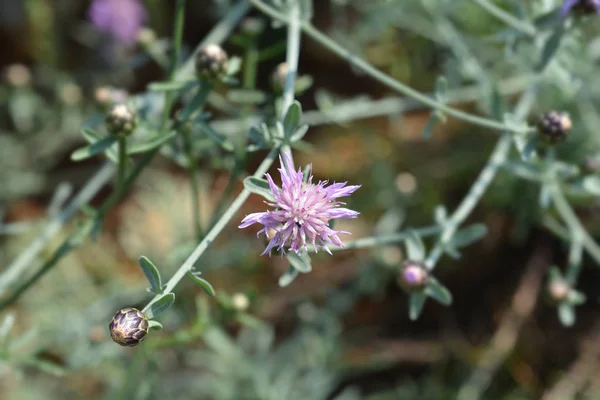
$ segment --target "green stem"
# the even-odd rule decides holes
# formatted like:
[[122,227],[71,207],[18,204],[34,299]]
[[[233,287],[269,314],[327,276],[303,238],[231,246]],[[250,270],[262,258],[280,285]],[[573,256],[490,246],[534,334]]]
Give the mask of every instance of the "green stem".
[[[345,243],[344,247],[334,246],[329,246],[331,252],[357,249],[370,248],[403,242],[415,234],[420,237],[428,237],[439,233],[442,229],[439,225],[430,226],[422,228],[412,229],[410,231],[394,233],[395,234],[367,237]],[[310,250],[314,252],[314,248]]]
[[126,176],[128,160],[127,149],[127,137],[123,137],[118,139],[118,163],[116,184],[111,195],[102,206],[98,209],[98,218],[102,219],[105,214],[116,204],[117,204],[126,191]]
[[580,272],[582,264],[583,247],[583,243],[582,239],[580,235],[574,232],[570,245],[569,255],[568,262],[568,267],[565,276],[566,279],[573,287],[576,282]]
[[501,167],[505,161],[511,147],[512,137],[508,134],[504,134],[498,141],[487,163],[476,180],[471,187],[469,192],[449,219],[444,225],[444,228],[436,244],[430,253],[425,262],[429,269],[433,269],[443,253],[445,245],[450,241],[456,231],[476,206]]
[[500,8],[496,5],[492,3],[488,0],[472,0],[479,5],[488,12],[488,13],[509,26],[525,34],[530,37],[535,37],[536,33],[536,28],[531,24],[527,22],[521,20],[515,17],[509,13]]
[[[170,293],[184,276],[193,268],[196,262],[227,224],[235,215],[250,195],[252,193],[244,188],[230,206],[202,240],[192,253],[169,280],[166,285],[164,291],[166,293]],[[268,170],[274,161],[278,153],[279,148],[273,148],[257,169],[253,176],[256,177],[262,177]],[[161,295],[157,295],[143,308],[142,312],[146,312],[154,302],[161,298]]]
[[[531,128],[518,129],[495,120],[478,116],[456,109],[425,95],[414,89],[394,79],[388,75],[374,67],[349,51],[312,26],[309,22],[303,21],[299,24],[303,32],[326,48],[352,64],[352,65],[378,81],[396,91],[414,99],[446,114],[473,124],[496,131],[522,133],[532,132]],[[255,7],[271,17],[289,25],[291,22],[286,15],[282,14],[260,0],[250,0]]]

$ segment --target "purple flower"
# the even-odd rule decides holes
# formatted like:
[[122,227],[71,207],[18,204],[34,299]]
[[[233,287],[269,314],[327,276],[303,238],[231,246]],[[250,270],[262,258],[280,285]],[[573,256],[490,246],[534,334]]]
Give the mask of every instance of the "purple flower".
[[127,47],[134,44],[138,33],[143,24],[146,20],[147,16],[146,10],[139,0],[93,0],[89,10],[89,17],[91,21],[100,31],[110,34]]
[[561,10],[561,14],[564,16],[568,14],[572,9],[584,13],[589,13],[596,12],[600,13],[600,0],[565,0],[565,1]]
[[262,254],[270,253],[273,247],[285,254],[284,246],[289,246],[289,250],[297,253],[302,249],[307,249],[307,243],[312,243],[316,251],[319,245],[331,254],[326,244],[344,246],[337,234],[350,234],[349,232],[332,230],[328,224],[330,220],[341,218],[356,218],[360,213],[349,209],[338,207],[344,204],[335,199],[349,195],[358,189],[361,185],[351,186],[346,186],[346,182],[327,185],[328,181],[320,181],[316,184],[312,183],[312,166],[305,184],[303,172],[299,169],[296,173],[290,154],[285,152],[283,162],[280,156],[282,188],[275,185],[270,175],[266,175],[274,199],[274,203],[266,202],[269,206],[275,207],[275,210],[250,214],[244,218],[239,228],[244,228],[258,222],[264,226],[258,233],[264,232],[266,236],[271,228],[276,231]]

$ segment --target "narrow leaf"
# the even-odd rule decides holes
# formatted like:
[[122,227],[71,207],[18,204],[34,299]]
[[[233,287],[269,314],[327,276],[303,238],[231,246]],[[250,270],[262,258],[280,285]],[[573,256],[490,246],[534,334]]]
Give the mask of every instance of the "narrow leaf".
[[112,145],[116,143],[118,139],[114,137],[107,137],[92,144],[92,145],[81,148],[75,151],[71,155],[71,160],[76,161],[80,161],[92,157],[105,151],[109,149]]
[[288,286],[295,280],[299,273],[294,267],[290,266],[286,272],[280,277],[278,283],[280,287],[286,287]]
[[451,241],[451,247],[462,248],[460,247],[465,247],[483,238],[487,234],[488,230],[486,225],[478,223],[470,226],[457,232],[453,237]]
[[300,126],[299,126],[291,136],[290,139],[290,143],[294,143],[303,139],[309,128],[309,126],[305,124]]
[[417,292],[419,293],[414,293],[410,295],[409,300],[409,318],[414,321],[421,315],[426,298],[426,294],[422,292]]
[[161,277],[159,272],[156,266],[145,256],[141,256],[138,260],[139,264],[143,271],[151,286],[151,290],[153,293],[160,294],[162,293],[162,286]]
[[147,140],[147,141],[130,146],[127,151],[129,155],[148,152],[157,148],[170,141],[177,135],[177,131],[171,131],[166,134],[162,135],[163,134],[156,135]]
[[212,285],[206,280],[200,277],[197,273],[195,274],[190,272],[189,274],[188,272],[188,277],[193,280],[196,284],[200,285],[201,287],[205,292],[207,294],[212,297],[214,297],[216,293]]
[[156,317],[161,313],[169,309],[173,304],[175,300],[175,295],[172,293],[168,293],[162,295],[158,300],[151,304],[150,309],[145,313],[148,319],[152,319]]
[[559,47],[563,36],[565,31],[564,28],[564,24],[558,24],[553,32],[548,39],[544,44],[541,55],[537,70],[540,71],[544,70],[548,64],[552,59]]
[[275,199],[268,183],[266,180],[254,177],[248,177],[243,180],[244,187],[252,193],[257,194],[263,197],[267,200],[271,202],[275,202]]
[[149,330],[161,330],[163,329],[163,325],[157,321],[155,320],[150,320],[149,323]]
[[195,122],[203,132],[221,146],[224,150],[229,151],[234,151],[234,145],[227,140],[224,136],[218,133],[209,125],[203,122]]
[[561,303],[558,307],[558,314],[560,322],[565,326],[569,327],[574,325],[576,317],[574,307],[567,303]]
[[449,290],[445,287],[435,278],[431,277],[428,285],[425,290],[425,293],[440,303],[447,306],[452,303],[452,295]]
[[300,123],[302,109],[301,105],[298,101],[294,101],[289,107],[285,115],[283,123],[283,128],[285,137],[291,138],[291,137],[297,129]]
[[413,261],[419,261],[424,259],[425,255],[425,248],[421,238],[412,230],[408,232],[408,236],[405,242],[408,258]]
[[[84,128],[81,132],[85,140],[90,144],[92,144],[101,140],[102,140],[102,136],[94,130],[88,128]],[[113,146],[105,151],[105,155],[112,161],[116,164],[118,164],[118,153],[117,148]]]
[[175,91],[183,89],[189,86],[193,86],[199,82],[196,80],[187,80],[185,81],[177,81],[161,82],[157,82],[151,83],[148,87],[150,91],[160,92],[171,91]]
[[299,255],[294,252],[290,252],[287,254],[287,258],[291,266],[299,272],[302,273],[308,273],[312,271],[312,268],[310,256],[305,252],[302,253],[302,255]]

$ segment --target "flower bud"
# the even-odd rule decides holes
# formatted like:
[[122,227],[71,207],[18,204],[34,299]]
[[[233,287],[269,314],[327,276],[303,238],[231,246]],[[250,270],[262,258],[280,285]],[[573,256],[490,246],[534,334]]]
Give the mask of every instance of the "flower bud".
[[271,78],[271,83],[272,87],[275,92],[280,93],[284,90],[286,82],[289,69],[287,63],[283,62],[276,67],[272,73]]
[[572,121],[567,113],[556,111],[549,111],[542,115],[538,123],[538,133],[544,140],[550,143],[557,143],[565,140],[572,128]]
[[20,87],[27,86],[31,81],[31,74],[30,70],[27,66],[20,64],[12,64],[6,68],[5,73],[5,78],[7,82],[11,85],[15,87]]
[[111,135],[121,137],[129,136],[135,129],[137,125],[137,117],[135,113],[124,104],[116,104],[111,109],[107,115],[105,121],[106,128]]
[[200,50],[196,56],[195,60],[196,72],[198,77],[211,80],[215,80],[221,78],[226,74],[228,65],[228,54],[219,46],[214,44],[210,44]]
[[568,299],[571,292],[571,287],[569,283],[564,279],[560,278],[561,279],[553,279],[548,283],[547,288],[547,293],[551,301],[555,303],[560,303]]
[[232,306],[233,304],[234,309],[240,312],[243,312],[247,310],[250,304],[250,302],[248,298],[245,294],[241,293],[235,293],[231,298]]
[[147,317],[141,312],[134,308],[128,307],[120,310],[116,313],[109,325],[112,340],[122,346],[127,346],[132,347],[137,345],[142,341],[149,331],[149,323]]
[[600,3],[596,0],[578,0],[572,5],[572,9],[575,13],[582,14],[582,15],[596,13],[600,12]]
[[400,286],[406,291],[410,293],[424,289],[427,285],[429,281],[429,273],[424,263],[419,261],[407,260],[403,264],[398,279]]

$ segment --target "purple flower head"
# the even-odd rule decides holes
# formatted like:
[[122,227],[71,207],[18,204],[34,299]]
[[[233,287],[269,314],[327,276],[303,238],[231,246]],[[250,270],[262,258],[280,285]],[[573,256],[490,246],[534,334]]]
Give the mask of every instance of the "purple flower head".
[[600,0],[565,0],[565,1],[561,10],[561,14],[564,16],[568,14],[572,10],[577,11],[583,13],[590,13],[595,12],[600,13]]
[[300,168],[296,173],[290,154],[285,153],[282,161],[280,157],[282,188],[277,187],[268,173],[266,176],[274,199],[273,203],[265,202],[276,210],[249,214],[243,220],[239,228],[244,228],[256,223],[261,223],[264,227],[258,233],[268,235],[269,229],[274,228],[275,232],[261,256],[275,248],[283,254],[287,245],[291,251],[298,253],[301,249],[307,249],[307,243],[312,243],[316,251],[319,245],[331,254],[327,244],[344,246],[337,234],[350,234],[349,232],[332,230],[328,224],[330,220],[341,218],[356,218],[360,213],[340,206],[345,204],[335,199],[349,195],[358,189],[360,185],[346,186],[346,182],[327,185],[329,181],[320,181],[314,185],[311,166],[306,184],[304,180],[304,175]]
[[89,17],[92,23],[101,31],[112,35],[119,41],[126,46],[130,46],[134,44],[138,33],[147,17],[147,13],[144,7],[139,0],[93,0],[89,10]]

